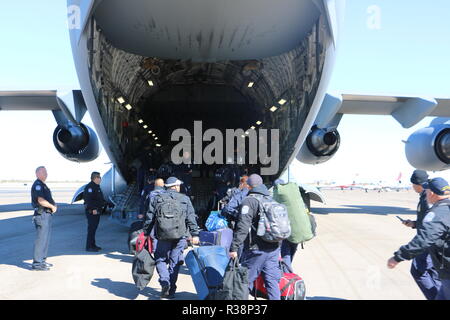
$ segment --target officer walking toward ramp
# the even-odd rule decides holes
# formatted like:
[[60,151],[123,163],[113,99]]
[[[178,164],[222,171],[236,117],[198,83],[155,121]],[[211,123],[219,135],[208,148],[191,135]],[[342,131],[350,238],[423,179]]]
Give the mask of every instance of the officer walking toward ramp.
[[45,183],[48,175],[45,167],[41,166],[36,169],[36,175],[37,179],[33,184],[31,190],[31,200],[34,211],[33,220],[36,228],[37,234],[34,246],[34,252],[32,270],[39,271],[48,271],[53,265],[46,262],[48,251],[51,230],[52,216],[57,210],[56,204],[52,197],[51,192]]
[[[411,269],[411,274],[421,290],[428,300],[434,300],[440,288],[441,284],[438,273],[434,267],[430,254],[427,251],[412,260]],[[410,180],[414,191],[420,194],[419,204],[417,210],[417,217],[416,221],[407,220],[403,222],[404,225],[418,230],[421,228],[423,220],[428,212],[429,208],[425,189],[423,189],[422,184],[428,182],[428,174],[422,170],[415,170],[412,175]]]
[[159,276],[159,282],[162,288],[161,294],[161,298],[173,298],[177,288],[176,284],[180,267],[184,263],[183,256],[183,252],[187,245],[187,238],[193,237],[192,240],[193,244],[198,244],[198,227],[196,222],[194,209],[190,200],[186,195],[180,193],[180,186],[183,182],[174,177],[167,178],[165,186],[168,190],[159,194],[150,202],[146,223],[148,235],[155,225],[155,236],[157,243],[155,254],[156,266]]
[[439,274],[440,279],[442,283],[435,300],[450,300],[450,187],[447,181],[441,178],[435,178],[424,184],[422,188],[426,189],[428,203],[433,205],[423,220],[422,225],[419,227],[417,235],[406,245],[401,247],[388,262],[388,268],[393,269],[401,261],[413,259],[427,251],[430,253],[435,268]]
[[93,172],[91,175],[91,181],[84,189],[85,213],[87,218],[88,224],[86,246],[86,251],[91,252],[97,252],[102,249],[96,245],[95,237],[96,231],[98,227],[100,219],[100,214],[103,208],[106,203],[102,192],[100,188],[101,179],[101,175],[97,172]]
[[[268,242],[258,235],[260,231],[258,227],[261,217],[261,210],[268,204],[266,202],[274,203],[267,188],[263,183],[262,179],[258,174],[253,174],[248,178],[247,183],[250,189],[248,196],[242,202],[240,213],[235,229],[234,235],[230,251],[230,257],[234,259],[238,258],[238,251],[240,246],[244,244],[242,256],[240,259],[241,264],[248,269],[249,290],[252,292],[254,287],[254,282],[261,272],[263,273],[265,286],[267,290],[269,300],[280,300],[280,292],[279,283],[281,276],[281,271],[279,263],[281,240],[274,242]],[[286,221],[289,228],[289,234],[285,235],[286,239],[290,234],[289,219]],[[285,215],[287,218],[287,210]]]
[[141,193],[139,208],[139,213],[137,217],[139,219],[143,220],[145,217],[148,207],[148,201],[150,193],[155,189],[155,185],[156,173],[153,175],[149,175],[147,179],[146,184],[143,189]]

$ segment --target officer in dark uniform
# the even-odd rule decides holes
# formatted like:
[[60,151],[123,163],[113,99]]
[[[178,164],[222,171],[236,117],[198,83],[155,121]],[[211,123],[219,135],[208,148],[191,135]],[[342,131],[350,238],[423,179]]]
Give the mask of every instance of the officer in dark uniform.
[[393,257],[388,260],[388,268],[393,269],[401,261],[414,259],[425,252],[429,252],[434,266],[438,273],[441,281],[441,285],[434,300],[450,300],[450,186],[447,181],[441,178],[435,178],[422,185],[427,193],[427,200],[432,206],[419,227],[417,234],[412,241],[395,252]]
[[101,175],[97,172],[93,172],[91,175],[91,182],[85,186],[84,191],[85,209],[85,213],[87,218],[88,224],[87,236],[86,245],[86,251],[91,252],[97,252],[102,249],[96,245],[95,239],[95,235],[100,219],[100,215],[102,210],[106,203],[102,192],[100,187],[101,179]]
[[155,189],[156,171],[150,171],[149,176],[148,175],[146,184],[141,192],[140,202],[139,209],[138,219],[143,220],[144,220],[146,213],[148,209],[149,202],[148,201],[150,193]]
[[234,176],[231,165],[227,164],[216,169],[214,175],[214,181],[215,185],[214,189],[215,199],[214,203],[211,209],[216,211],[216,206],[218,202],[226,196],[228,189],[233,188],[232,181],[233,183]]
[[46,271],[54,265],[46,262],[51,231],[52,216],[57,210],[56,204],[52,197],[51,192],[45,183],[48,175],[45,167],[41,166],[36,169],[36,175],[37,179],[33,184],[31,190],[31,200],[34,211],[33,221],[37,231],[37,235],[34,246],[34,255],[33,259],[32,270],[41,271]]
[[[431,257],[427,251],[412,260],[411,269],[411,274],[425,296],[429,300],[434,300],[440,288],[441,284],[438,273],[434,268]],[[420,194],[420,197],[417,210],[417,217],[416,221],[406,220],[403,224],[414,229],[419,230],[426,215],[429,209],[429,206],[426,197],[426,191],[423,189],[422,184],[428,182],[428,174],[422,170],[415,170],[412,175],[410,180],[414,191]]]
[[279,264],[280,250],[281,242],[271,243],[265,241],[258,237],[256,233],[258,226],[261,205],[255,196],[270,196],[268,189],[263,183],[261,176],[253,174],[248,178],[247,183],[250,189],[248,196],[243,200],[235,230],[232,243],[230,250],[230,256],[233,260],[238,258],[238,251],[242,244],[244,245],[242,256],[240,259],[241,264],[248,269],[249,291],[253,292],[254,282],[261,272],[264,276],[264,281],[269,300],[280,300],[280,294],[279,283],[281,276],[281,270]]
[[191,159],[189,151],[185,151],[183,155],[183,163],[179,164],[175,166],[175,177],[183,181],[180,192],[186,194],[187,196],[191,196],[192,192],[192,174],[193,166],[191,163]]
[[189,237],[194,245],[199,243],[198,236],[199,232],[194,209],[190,199],[185,195],[180,193],[180,187],[183,182],[174,177],[169,177],[166,182],[165,187],[167,188],[167,192],[162,192],[155,196],[150,202],[149,209],[147,215],[146,228],[148,235],[156,222],[156,214],[159,206],[162,205],[167,197],[175,199],[180,205],[183,211],[184,219],[186,226],[186,234],[181,238],[173,240],[161,240],[156,229],[155,231],[155,237],[157,240],[157,244],[155,252],[156,268],[159,275],[159,282],[162,288],[161,293],[161,298],[173,298],[177,288],[176,284],[180,267],[184,262],[183,252],[187,245],[187,240]]

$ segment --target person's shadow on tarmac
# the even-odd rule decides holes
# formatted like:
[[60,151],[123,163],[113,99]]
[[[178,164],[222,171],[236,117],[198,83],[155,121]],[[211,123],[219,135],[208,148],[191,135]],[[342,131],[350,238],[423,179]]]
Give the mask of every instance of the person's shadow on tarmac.
[[[115,281],[109,279],[103,278],[105,279],[94,279],[91,283],[92,285],[106,290],[110,293],[122,298],[135,300],[140,294],[148,298],[148,300],[160,300],[160,290],[155,289],[147,286],[144,290],[140,291],[134,284],[130,283]],[[198,300],[197,295],[189,292],[176,292],[174,300]]]

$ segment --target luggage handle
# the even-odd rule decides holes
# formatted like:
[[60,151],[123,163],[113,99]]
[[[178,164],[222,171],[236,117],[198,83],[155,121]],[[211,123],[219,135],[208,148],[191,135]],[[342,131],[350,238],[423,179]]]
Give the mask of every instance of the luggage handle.
[[[146,250],[148,251],[151,257],[155,260],[154,254],[155,250],[154,251],[153,241],[151,241],[151,249],[152,251],[147,250],[146,244],[150,242],[149,241],[150,236],[148,236],[147,238],[146,236],[144,243],[143,250]],[[148,247],[150,247],[149,244]]]
[[200,241],[200,246],[214,246],[217,244],[209,242],[203,242],[205,241],[201,242]]
[[234,258],[236,259],[230,259],[228,266],[230,270],[235,270],[238,266],[239,268],[240,263],[239,262],[239,257]]
[[293,279],[290,279],[286,285],[280,290],[281,294],[283,294],[291,285],[292,284],[298,280],[300,279],[295,278],[291,278]]

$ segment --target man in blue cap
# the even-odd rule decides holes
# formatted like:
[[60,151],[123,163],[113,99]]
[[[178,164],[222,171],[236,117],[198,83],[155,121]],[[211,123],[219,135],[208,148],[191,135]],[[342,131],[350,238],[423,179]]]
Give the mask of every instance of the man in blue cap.
[[[410,272],[414,279],[425,296],[429,300],[434,300],[440,288],[441,284],[438,273],[433,265],[431,257],[427,251],[412,260],[411,268]],[[412,175],[410,180],[414,191],[420,195],[417,211],[417,217],[416,221],[407,220],[403,222],[404,225],[411,228],[419,230],[426,215],[430,207],[428,205],[426,192],[422,185],[428,181],[428,175],[426,171],[420,170],[415,170]]]
[[242,244],[244,244],[242,256],[240,259],[242,265],[248,269],[249,290],[252,292],[254,287],[254,282],[261,272],[264,274],[264,281],[269,300],[280,300],[280,292],[279,283],[281,276],[281,272],[279,264],[280,250],[281,242],[269,243],[257,236],[257,232],[261,205],[259,198],[271,196],[261,177],[257,174],[253,174],[246,180],[250,190],[248,196],[243,200],[240,211],[230,251],[230,257],[234,259],[238,258],[238,251]]
[[425,252],[429,252],[431,256],[434,266],[438,273],[442,284],[436,295],[435,300],[450,300],[450,186],[447,181],[442,178],[435,178],[423,184],[423,188],[426,190],[428,203],[432,205],[419,228],[416,236],[406,245],[401,247],[388,262],[388,268],[393,269],[399,262],[413,259]]
[[162,288],[161,294],[161,298],[173,298],[177,288],[176,284],[180,267],[184,263],[183,256],[183,252],[187,245],[187,239],[192,237],[192,244],[199,244],[198,234],[199,233],[194,210],[191,201],[188,196],[180,193],[180,187],[183,182],[174,177],[169,177],[165,184],[167,191],[157,194],[150,203],[147,215],[148,219],[145,228],[149,234],[155,225],[154,231],[157,244],[155,253],[156,267],[158,273],[160,277],[159,282]]

